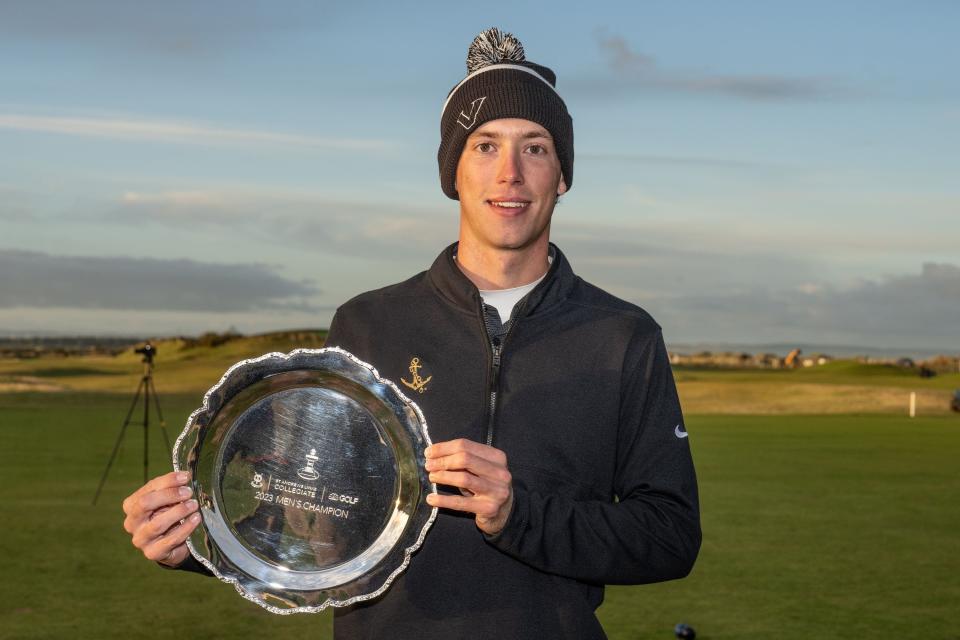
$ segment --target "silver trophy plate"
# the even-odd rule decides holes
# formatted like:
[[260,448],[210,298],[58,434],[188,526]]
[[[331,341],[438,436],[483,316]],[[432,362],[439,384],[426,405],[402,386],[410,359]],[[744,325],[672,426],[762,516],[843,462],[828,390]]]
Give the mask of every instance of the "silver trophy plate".
[[423,414],[391,381],[381,378],[373,367],[340,348],[298,349],[288,354],[273,353],[236,363],[204,397],[203,405],[191,415],[173,450],[174,468],[192,472],[192,486],[203,520],[187,541],[191,554],[223,581],[234,584],[240,594],[275,613],[313,612],[377,597],[402,572],[423,540],[437,512],[426,503],[426,494],[435,490],[424,469],[424,450],[430,443]]

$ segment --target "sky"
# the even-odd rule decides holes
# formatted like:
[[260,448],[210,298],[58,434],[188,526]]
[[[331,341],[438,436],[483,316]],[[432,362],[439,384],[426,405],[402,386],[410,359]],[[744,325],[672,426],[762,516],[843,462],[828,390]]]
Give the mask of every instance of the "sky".
[[436,160],[440,110],[447,91],[464,77],[466,50],[477,32],[496,25],[521,39],[529,60],[552,67],[575,124],[575,180],[554,213],[551,236],[583,278],[645,308],[663,327],[667,343],[811,343],[960,350],[960,90],[955,67],[960,57],[960,3],[950,1],[750,2],[458,3],[191,2],[0,0],[0,335],[41,333],[157,335],[327,327],[336,307],[360,292],[397,282],[425,269],[457,235],[458,205],[440,192]]

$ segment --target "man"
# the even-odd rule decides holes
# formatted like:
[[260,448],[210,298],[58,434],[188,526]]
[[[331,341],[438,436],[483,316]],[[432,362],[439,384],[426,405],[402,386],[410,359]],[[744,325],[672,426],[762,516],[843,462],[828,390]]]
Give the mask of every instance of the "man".
[[[442,113],[439,160],[442,191],[460,202],[460,240],[440,254],[430,269],[402,283],[358,296],[338,309],[327,340],[374,364],[386,377],[415,386],[435,444],[427,450],[426,468],[441,490],[427,501],[440,509],[437,520],[405,572],[377,599],[335,612],[337,638],[603,638],[594,612],[603,600],[603,584],[645,583],[682,577],[690,571],[701,543],[696,482],[679,404],[659,326],[644,311],[580,280],[548,237],[556,199],[571,187],[573,174],[573,124],[548,68],[526,61],[521,44],[493,28],[479,35],[469,50],[467,77],[450,91]],[[125,501],[126,528],[147,557],[175,567],[199,569],[182,544],[199,520],[184,477],[169,473],[151,482]]]

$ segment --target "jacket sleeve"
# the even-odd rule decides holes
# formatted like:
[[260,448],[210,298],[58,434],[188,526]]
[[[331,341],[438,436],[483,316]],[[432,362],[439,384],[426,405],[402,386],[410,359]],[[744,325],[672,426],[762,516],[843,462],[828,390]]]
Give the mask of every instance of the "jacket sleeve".
[[681,578],[690,572],[698,553],[701,540],[697,483],[676,389],[660,331],[633,346],[637,356],[626,360],[621,383],[620,423],[618,427],[614,496],[613,501],[579,500],[530,491],[515,481],[513,509],[503,530],[486,540],[502,551],[538,569],[587,582],[602,584],[639,584]]
[[204,565],[199,562],[192,554],[188,554],[185,559],[181,564],[172,567],[158,562],[156,564],[164,569],[173,570],[186,571],[193,572],[208,576],[213,576],[213,573]]

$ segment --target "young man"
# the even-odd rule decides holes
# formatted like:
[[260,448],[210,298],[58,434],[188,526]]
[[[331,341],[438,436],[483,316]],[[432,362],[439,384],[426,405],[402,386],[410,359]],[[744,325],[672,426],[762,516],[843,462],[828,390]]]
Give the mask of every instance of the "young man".
[[[476,37],[468,55],[468,76],[449,93],[441,118],[440,175],[443,192],[460,202],[460,240],[443,251],[429,270],[399,284],[359,296],[338,309],[327,340],[372,363],[387,377],[399,381],[415,368],[421,384],[416,399],[428,420],[434,445],[427,450],[426,468],[441,490],[427,500],[441,512],[407,570],[378,599],[335,612],[337,638],[603,638],[594,612],[603,600],[603,584],[645,583],[682,577],[690,571],[699,549],[700,533],[696,481],[681,413],[659,326],[642,309],[609,295],[575,276],[560,250],[548,241],[555,201],[573,184],[573,124],[548,68],[526,61],[520,43],[492,28]],[[126,528],[147,557],[172,566],[197,568],[182,542],[196,525],[196,504],[180,491],[186,480],[170,474],[156,479],[125,501]]]

